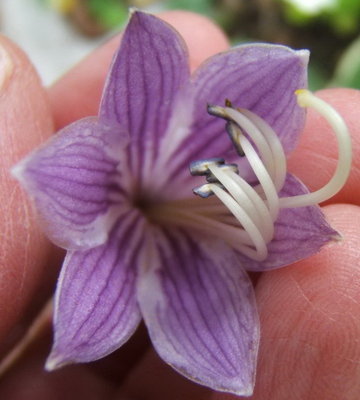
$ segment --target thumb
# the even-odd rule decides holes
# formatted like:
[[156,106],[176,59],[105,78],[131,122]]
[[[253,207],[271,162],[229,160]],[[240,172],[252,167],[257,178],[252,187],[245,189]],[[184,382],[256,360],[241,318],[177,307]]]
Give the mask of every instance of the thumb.
[[0,356],[22,335],[22,330],[17,324],[23,321],[25,310],[29,316],[29,306],[34,305],[34,293],[40,291],[41,278],[51,249],[50,245],[40,232],[35,220],[31,205],[10,172],[11,167],[27,153],[50,135],[52,131],[52,120],[47,98],[37,75],[26,56],[12,43],[0,35],[0,188],[0,202],[1,206],[0,215]]

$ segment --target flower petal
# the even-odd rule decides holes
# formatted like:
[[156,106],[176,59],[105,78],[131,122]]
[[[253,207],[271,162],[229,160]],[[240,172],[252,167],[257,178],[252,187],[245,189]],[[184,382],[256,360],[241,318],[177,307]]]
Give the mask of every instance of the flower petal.
[[144,221],[137,213],[132,212],[120,219],[111,234],[107,243],[103,245],[90,250],[69,252],[65,260],[57,288],[54,319],[55,333],[54,346],[47,362],[47,369],[52,369],[67,364],[78,362],[87,362],[101,358],[119,348],[132,334],[138,325],[140,318],[135,293],[136,265],[139,257],[138,253],[142,245],[143,227]]
[[[260,263],[241,256],[243,265],[247,270],[258,271],[263,271],[277,268],[288,265],[317,253],[321,247],[330,241],[338,239],[339,235],[327,222],[322,212],[320,207],[316,205],[304,207],[282,209],[275,224],[275,234],[274,238],[268,246],[269,254],[266,260]],[[295,177],[288,173],[284,187],[280,193],[280,197],[294,196],[301,194],[308,193],[308,189]]]
[[183,168],[194,160],[212,157],[223,157],[228,158],[235,154],[231,141],[224,136],[224,122],[220,119],[207,114],[207,104],[224,105],[226,99],[230,100],[235,107],[241,107],[252,111],[267,121],[277,133],[286,151],[293,149],[297,138],[302,129],[304,122],[305,111],[297,105],[295,90],[307,86],[307,68],[308,54],[307,50],[295,51],[285,46],[264,44],[240,45],[228,51],[214,56],[204,63],[196,72],[193,78],[194,93],[195,98],[193,123],[190,135],[186,137],[178,151],[184,159],[179,168]]
[[253,388],[259,336],[258,320],[253,290],[250,280],[237,262],[231,249],[223,244],[203,240],[198,242],[188,237],[182,232],[166,232],[167,239],[159,231],[155,239],[158,243],[157,250],[158,261],[140,275],[138,295],[140,307],[154,345],[160,356],[168,363],[182,374],[194,381],[214,389],[244,395],[251,395]]
[[124,195],[123,190],[119,185],[118,180],[120,174],[117,170],[121,151],[127,142],[127,138],[118,132],[118,127],[100,125],[95,118],[86,118],[65,128],[52,138],[42,147],[35,151],[17,165],[13,170],[14,174],[33,197],[47,234],[59,246],[72,249],[87,248],[101,244],[106,240],[108,232],[113,222],[114,213],[121,212]]
[[188,58],[185,44],[182,39],[172,27],[157,17],[140,11],[133,11],[129,22],[123,36],[120,48],[114,59],[111,70],[108,76],[100,108],[100,119],[120,123],[125,130],[131,134],[131,138],[139,147],[148,146],[147,139],[151,142],[151,151],[156,151],[158,141],[165,131],[171,115],[176,95],[179,89],[188,79],[189,75]]

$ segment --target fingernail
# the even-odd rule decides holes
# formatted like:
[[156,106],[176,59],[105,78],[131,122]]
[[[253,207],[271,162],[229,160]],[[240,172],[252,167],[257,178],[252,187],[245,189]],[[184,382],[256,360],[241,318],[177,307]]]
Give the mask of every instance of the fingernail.
[[13,63],[9,54],[4,47],[3,47],[0,42],[0,91],[5,87],[8,81],[9,81],[13,71],[14,67]]

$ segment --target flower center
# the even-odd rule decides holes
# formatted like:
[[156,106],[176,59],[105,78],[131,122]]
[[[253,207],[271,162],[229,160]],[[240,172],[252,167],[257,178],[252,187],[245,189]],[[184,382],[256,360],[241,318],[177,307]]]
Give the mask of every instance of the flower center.
[[[274,236],[274,225],[281,208],[300,207],[312,205],[325,201],[337,193],[345,183],[349,174],[351,166],[351,143],[347,127],[339,114],[328,104],[306,90],[298,90],[296,93],[299,106],[312,107],[322,115],[331,125],[338,140],[339,151],[338,164],[334,175],[325,186],[314,192],[291,197],[279,197],[279,193],[284,185],[287,172],[286,157],[281,143],[278,137],[271,127],[260,117],[248,110],[240,109],[234,109],[228,100],[225,107],[209,106],[207,111],[212,115],[223,118],[227,121],[226,129],[239,155],[246,157],[257,178],[258,183],[255,187],[251,185],[238,175],[237,166],[233,164],[226,164],[224,159],[218,158],[196,161],[191,164],[190,169],[192,175],[202,175],[206,177],[207,183],[194,189],[194,193],[205,198],[214,195],[222,202],[238,221],[240,225],[234,237],[227,229],[230,244],[247,256],[255,260],[262,261],[268,256],[267,246]],[[220,223],[215,223],[214,227],[221,236]]]

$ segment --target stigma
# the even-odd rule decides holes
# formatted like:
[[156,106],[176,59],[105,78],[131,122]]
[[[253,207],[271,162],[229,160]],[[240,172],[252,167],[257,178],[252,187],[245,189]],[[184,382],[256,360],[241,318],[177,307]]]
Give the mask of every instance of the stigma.
[[350,136],[346,124],[340,115],[328,104],[307,90],[302,89],[295,92],[299,106],[312,108],[325,118],[332,128],[338,141],[338,162],[334,174],[327,184],[313,192],[290,197],[279,197],[279,193],[284,185],[287,173],[287,166],[285,153],[277,134],[267,122],[249,110],[238,108],[234,108],[230,101],[226,100],[225,107],[214,105],[208,105],[208,113],[226,120],[225,128],[239,156],[246,158],[257,179],[257,185],[251,185],[240,176],[237,165],[232,163],[228,165],[223,158],[214,158],[196,161],[190,165],[190,171],[192,175],[203,175],[206,179],[206,183],[193,189],[194,193],[204,198],[215,195],[232,214],[236,218],[240,230],[235,247],[244,254],[252,259],[259,261],[265,260],[268,255],[268,245],[274,237],[274,226],[281,208],[303,207],[318,204],[332,197],[343,187],[350,173],[352,153]]

